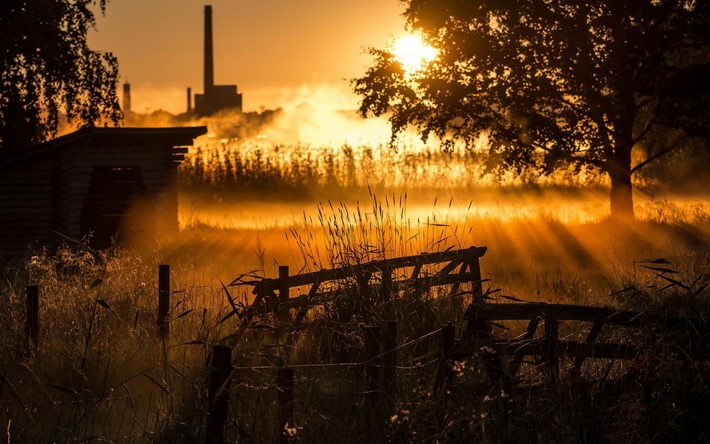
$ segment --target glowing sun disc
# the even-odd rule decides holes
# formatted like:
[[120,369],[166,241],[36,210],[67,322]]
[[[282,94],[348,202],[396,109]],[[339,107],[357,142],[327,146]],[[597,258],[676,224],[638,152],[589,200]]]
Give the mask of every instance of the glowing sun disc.
[[413,73],[423,68],[425,64],[433,60],[437,55],[437,50],[423,42],[420,36],[416,35],[409,35],[399,39],[394,43],[393,52],[395,58],[402,66],[407,73]]

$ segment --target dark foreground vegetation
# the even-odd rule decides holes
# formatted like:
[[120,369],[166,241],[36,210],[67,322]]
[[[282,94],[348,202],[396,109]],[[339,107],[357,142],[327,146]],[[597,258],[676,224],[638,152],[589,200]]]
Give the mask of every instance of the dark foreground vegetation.
[[[509,222],[467,221],[472,230],[433,223],[415,233],[406,230],[399,210],[376,205],[372,210],[322,210],[319,222],[289,232],[290,258],[274,241],[246,253],[236,245],[248,243],[255,233],[197,227],[184,230],[181,237],[140,255],[121,246],[97,254],[79,246],[67,246],[54,253],[38,252],[25,262],[2,270],[0,322],[1,419],[8,442],[202,442],[206,437],[214,397],[223,393],[207,390],[215,345],[231,348],[229,397],[224,434],[226,442],[409,442],[703,442],[710,439],[706,418],[710,412],[710,368],[707,361],[707,332],[693,330],[675,336],[662,329],[606,328],[597,341],[621,342],[639,351],[630,360],[589,359],[574,373],[574,358],[561,357],[559,375],[551,382],[544,361],[526,357],[512,386],[503,385],[490,372],[490,354],[484,348],[466,358],[451,360],[451,381],[442,392],[440,382],[442,326],[451,322],[458,338],[467,324],[462,317],[472,297],[471,284],[411,288],[395,292],[387,305],[374,299],[361,313],[348,311],[348,280],[332,290],[337,297],[301,315],[296,307],[285,318],[272,310],[256,311],[250,286],[228,286],[239,275],[207,264],[224,261],[244,274],[240,281],[259,281],[262,275],[277,276],[269,257],[280,257],[279,264],[292,264],[290,274],[474,244],[490,247],[481,262],[488,303],[501,304],[518,300],[581,304],[705,319],[710,313],[708,218],[687,225],[683,220],[647,221],[616,229],[606,222],[573,225],[542,219]],[[157,324],[159,263],[171,263],[169,334],[161,334]],[[373,425],[372,394],[386,388],[371,385],[373,371],[383,373],[394,372],[396,384],[386,389],[386,415]],[[26,327],[26,285],[39,286],[39,329],[36,341],[30,341]],[[525,333],[526,323],[507,322],[493,329],[496,335],[510,338]],[[588,328],[575,323],[560,327],[560,339],[584,338]],[[396,363],[389,362],[371,349],[371,332],[380,331],[380,353],[396,348]],[[292,289],[291,296],[308,295],[307,288]],[[291,422],[284,428],[277,427],[284,414]],[[373,292],[383,284],[373,276]]]

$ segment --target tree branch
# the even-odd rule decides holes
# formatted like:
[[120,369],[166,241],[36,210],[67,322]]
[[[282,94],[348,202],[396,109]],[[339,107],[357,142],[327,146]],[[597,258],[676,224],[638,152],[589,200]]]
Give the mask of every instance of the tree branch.
[[649,164],[658,159],[670,153],[678,148],[678,144],[674,144],[674,145],[651,156],[647,159],[642,162],[631,168],[631,174],[632,174]]

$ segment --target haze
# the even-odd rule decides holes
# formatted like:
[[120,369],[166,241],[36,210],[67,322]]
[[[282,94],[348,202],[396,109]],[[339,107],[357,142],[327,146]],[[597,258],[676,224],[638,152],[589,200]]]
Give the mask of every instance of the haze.
[[202,90],[203,12],[204,4],[212,4],[214,12],[215,83],[237,84],[244,97],[244,111],[272,109],[294,101],[303,101],[316,91],[328,91],[323,105],[332,108],[355,108],[358,99],[350,92],[348,80],[361,74],[370,60],[366,47],[381,47],[404,32],[404,21],[401,16],[402,8],[397,0],[326,1],[316,0],[241,2],[218,0],[163,2],[156,0],[115,0],[108,3],[105,17],[98,18],[96,31],[89,36],[94,49],[113,52],[119,59],[122,81],[132,83],[133,111],[144,112],[161,109],[176,113],[185,111],[185,90],[189,85],[195,93]]

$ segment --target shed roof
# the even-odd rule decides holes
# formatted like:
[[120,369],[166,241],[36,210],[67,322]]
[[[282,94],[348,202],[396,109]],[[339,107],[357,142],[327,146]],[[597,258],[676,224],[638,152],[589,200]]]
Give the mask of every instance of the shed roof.
[[178,146],[192,145],[194,138],[207,133],[207,127],[202,126],[194,127],[163,127],[159,128],[131,127],[102,127],[84,128],[49,141],[29,148],[10,150],[6,152],[0,151],[0,169],[4,168],[22,160],[49,152],[60,150],[67,146],[83,145],[87,147],[98,148],[109,146],[128,146],[151,145]]

